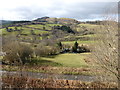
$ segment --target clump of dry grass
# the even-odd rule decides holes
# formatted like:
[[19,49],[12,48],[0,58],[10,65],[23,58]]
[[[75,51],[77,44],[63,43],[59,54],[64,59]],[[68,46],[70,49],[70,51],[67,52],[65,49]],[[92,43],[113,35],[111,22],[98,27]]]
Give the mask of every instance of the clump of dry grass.
[[76,80],[56,80],[51,78],[43,79],[39,79],[31,78],[23,76],[20,77],[16,76],[12,77],[14,76],[5,76],[1,78],[3,79],[2,80],[3,84],[2,83],[2,88],[87,88],[85,89],[90,88],[117,88],[117,84],[113,83],[99,82],[83,82]]
[[[44,66],[36,66],[38,65],[34,66],[36,65],[32,66],[21,66],[23,67],[18,66],[2,65],[2,70],[11,71],[21,71],[21,67],[22,69],[22,71],[31,72],[38,72],[45,73],[60,74],[69,74],[80,75],[84,75],[84,73],[87,73],[85,75],[94,75],[93,71],[94,72],[96,72],[96,71],[92,69],[88,67],[84,68],[83,67],[79,68],[64,67],[58,67]],[[97,70],[99,73],[100,71],[99,69],[99,71]]]

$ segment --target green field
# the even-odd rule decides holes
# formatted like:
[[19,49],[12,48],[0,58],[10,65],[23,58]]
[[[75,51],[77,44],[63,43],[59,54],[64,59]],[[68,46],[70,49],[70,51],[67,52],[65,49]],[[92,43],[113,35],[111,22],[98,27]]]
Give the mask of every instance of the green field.
[[87,28],[95,28],[101,25],[97,25],[87,24],[80,24],[77,26],[83,26]]
[[[13,34],[15,35],[21,33],[21,34],[27,34],[27,35],[31,35],[31,30],[33,30],[33,31],[35,34],[45,34],[45,33],[49,33],[49,31],[45,31],[45,30],[52,30],[52,28],[53,26],[58,26],[58,25],[61,26],[60,24],[45,24],[46,25],[36,24],[36,25],[26,25],[21,27],[17,27],[18,30],[21,30],[21,32],[18,31],[14,31],[15,29],[14,25],[13,27],[8,27],[10,29],[14,30],[12,32],[8,32],[6,31],[6,28],[2,28],[2,29],[0,29],[2,32],[3,35]],[[44,29],[46,29],[44,30]],[[22,30],[21,29],[22,29]]]
[[51,27],[50,27],[46,25],[42,25],[38,24],[39,25],[26,25],[26,27],[35,28],[37,28],[43,30],[43,26],[44,27],[46,28],[44,29],[51,30]]
[[44,30],[42,29],[45,28],[47,30],[52,30],[52,27],[55,26],[62,26],[59,24],[46,24],[44,25],[38,24],[34,25],[26,25],[26,27],[36,28]]
[[91,53],[77,54],[71,53],[67,53],[65,54],[60,54],[55,56],[41,57],[39,59],[35,60],[33,60],[33,63],[36,63],[41,66],[44,65],[42,66],[46,65],[44,66],[49,65],[47,66],[51,65],[49,66],[55,66],[70,67],[88,67],[89,65],[83,60],[87,57],[89,57],[87,56]]
[[[88,44],[86,45],[91,44],[95,43],[95,41],[76,41],[80,44]],[[64,41],[61,43],[66,44],[74,45],[75,41]]]
[[98,35],[94,34],[88,34],[88,35],[76,36],[79,37],[96,37]]
[[97,28],[100,28],[100,25],[88,24],[78,24],[76,28],[76,29],[78,32],[86,29],[89,31],[92,30],[97,30]]
[[41,34],[50,33],[48,31],[36,30],[34,30],[34,33],[37,34]]
[[[31,35],[31,30],[33,30],[33,29],[25,27],[22,27],[22,31],[21,32],[17,31],[7,32],[5,28],[1,29],[0,30],[2,30],[2,34],[4,35],[13,34],[15,35],[20,33],[23,34]],[[48,31],[40,30],[34,30],[33,32],[36,34],[41,34],[50,33]]]

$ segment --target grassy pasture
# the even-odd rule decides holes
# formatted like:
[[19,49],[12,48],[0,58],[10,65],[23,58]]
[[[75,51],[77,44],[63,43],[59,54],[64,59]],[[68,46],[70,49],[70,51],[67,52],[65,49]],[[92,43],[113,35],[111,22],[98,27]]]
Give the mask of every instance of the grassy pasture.
[[70,67],[88,67],[89,66],[84,60],[89,54],[90,53],[84,54],[79,54],[69,53],[65,53],[67,54],[62,54],[54,56],[42,57],[41,57],[37,60],[33,61],[36,62],[37,62],[38,65],[47,65],[50,66],[48,65],[55,66]]
[[36,30],[34,30],[34,33],[37,34],[43,34],[50,33],[48,31]]
[[55,26],[62,26],[59,24],[47,24],[45,25],[38,24],[34,25],[25,25],[28,27],[34,28],[38,28],[43,30],[43,28],[44,26],[46,30],[52,30],[52,27]]
[[36,28],[43,30],[43,27],[45,27],[45,29],[50,30],[52,29],[48,26],[46,25],[42,25],[38,24],[36,25],[26,25],[27,27]]
[[[87,45],[95,43],[95,41],[76,41],[80,44],[87,44]],[[64,41],[61,43],[65,44],[74,45],[75,41]]]
[[78,24],[76,28],[76,29],[78,32],[84,30],[84,28],[88,30],[93,30],[93,29],[97,30],[97,28],[100,28],[100,25],[87,24]]
[[[91,55],[91,53],[73,54],[75,53],[65,53],[67,54],[63,54],[52,56],[44,57],[40,57],[32,59],[32,60],[28,65],[26,64],[22,69],[24,71],[34,72],[47,73],[61,74],[74,75],[95,75],[96,73],[94,73],[94,70],[96,69],[94,69],[92,64],[86,62],[85,59],[89,58],[89,55]],[[21,67],[17,66],[13,66],[6,65],[2,66],[3,71],[4,70],[11,71],[19,71],[21,70]],[[92,61],[91,61],[91,62],[95,63]],[[99,76],[99,73],[97,73],[98,74]]]
[[80,24],[77,26],[81,26],[82,27],[83,26],[87,28],[95,28],[101,25],[97,25],[89,24]]

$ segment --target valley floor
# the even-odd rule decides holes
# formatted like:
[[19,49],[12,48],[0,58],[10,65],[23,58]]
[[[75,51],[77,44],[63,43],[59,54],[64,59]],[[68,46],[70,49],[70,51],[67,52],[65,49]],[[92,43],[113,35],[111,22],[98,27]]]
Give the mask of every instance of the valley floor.
[[[82,78],[89,81],[89,79],[91,80],[93,79],[90,78],[95,76],[95,78],[92,78],[95,79],[97,75],[98,78],[95,80],[99,80],[99,79],[101,75],[102,80],[104,77],[104,80],[106,79],[108,81],[108,78],[106,78],[104,76],[105,72],[106,71],[104,71],[100,68],[99,67],[94,61],[95,60],[90,59],[90,57],[88,57],[92,54],[90,53],[83,53],[79,54],[71,53],[64,53],[66,54],[61,54],[52,56],[44,57],[38,57],[33,60],[32,61],[31,63],[27,65],[27,64],[23,66],[14,66],[6,65],[2,65],[2,70],[4,71],[13,72],[17,74],[17,71],[21,72],[25,73],[23,72],[27,73],[30,75],[33,73],[33,76],[35,73],[36,77],[40,74],[41,76],[42,74],[41,79],[43,76],[43,79],[46,75],[48,76],[52,75],[52,77],[55,75],[59,77],[59,75],[62,77],[64,77],[69,78],[70,80],[74,80],[78,79],[76,80],[82,80],[80,78],[81,78]],[[114,78],[113,75],[111,79],[110,77],[109,80],[114,81],[115,79],[114,80],[115,76]],[[71,79],[70,79],[70,74],[72,76]],[[65,76],[64,75],[68,75],[69,76]],[[75,74],[76,76],[77,74],[77,78],[76,78]],[[87,76],[88,78],[87,80],[86,78]],[[28,73],[31,73],[31,74],[30,74]],[[80,77],[79,79],[78,76],[79,77]],[[62,75],[64,76],[62,76],[61,75]],[[63,78],[64,79],[66,78]]]

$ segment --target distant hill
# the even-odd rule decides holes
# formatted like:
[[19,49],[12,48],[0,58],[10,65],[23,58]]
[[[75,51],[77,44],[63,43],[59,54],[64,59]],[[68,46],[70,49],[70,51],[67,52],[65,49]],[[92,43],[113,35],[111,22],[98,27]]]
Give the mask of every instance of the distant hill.
[[9,24],[13,21],[7,20],[0,20],[0,23],[3,24]]
[[78,23],[80,22],[74,19],[68,18],[56,18],[44,17],[40,17],[42,18],[38,18],[32,21],[35,22],[46,22],[54,24],[71,24]]
[[28,25],[39,24],[43,25],[48,24],[59,24],[68,26],[73,27],[74,25],[81,24],[91,24],[95,25],[93,24],[100,25],[101,23],[105,23],[107,21],[88,21],[82,22],[75,19],[69,18],[53,18],[45,16],[46,17],[41,17],[31,21],[24,21],[26,20],[16,21],[4,20],[0,20],[1,23],[0,24],[2,24],[4,29],[4,27],[7,27],[13,26]]
[[41,22],[47,22],[46,18],[47,19],[50,17],[40,17],[42,18],[38,18],[32,21]]
[[25,23],[29,23],[27,22],[31,23],[31,21],[16,21],[4,20],[0,20],[0,23],[2,26],[3,27],[13,26]]

